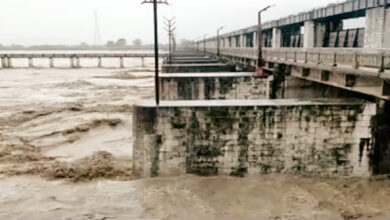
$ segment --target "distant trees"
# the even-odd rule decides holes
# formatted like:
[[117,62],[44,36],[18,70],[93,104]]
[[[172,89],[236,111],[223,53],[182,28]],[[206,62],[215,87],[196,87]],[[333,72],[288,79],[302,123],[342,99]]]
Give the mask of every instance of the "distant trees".
[[79,44],[81,45],[80,46],[84,48],[86,47],[90,47],[89,46],[87,43],[83,42]]
[[135,47],[139,47],[138,48],[142,46],[142,42],[141,39],[137,39],[139,38],[135,39],[133,42],[133,46]]
[[127,40],[123,38],[121,38],[117,40],[116,45],[118,47],[126,47],[127,45]]
[[143,45],[143,44],[142,40],[138,38],[133,40],[132,43],[132,45],[128,45],[128,43],[126,39],[125,38],[121,38],[115,41],[107,41],[107,42],[105,46],[111,48],[125,48],[129,49],[131,47],[137,48],[141,48]]
[[115,46],[115,42],[113,41],[108,41],[106,44],[107,47],[114,47]]

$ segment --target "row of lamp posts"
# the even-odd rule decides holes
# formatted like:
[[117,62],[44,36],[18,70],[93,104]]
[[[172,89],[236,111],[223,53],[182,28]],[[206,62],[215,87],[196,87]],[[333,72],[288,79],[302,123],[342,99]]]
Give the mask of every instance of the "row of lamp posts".
[[[167,0],[145,0],[141,3],[144,4],[149,3],[153,4],[154,18],[154,38],[155,60],[155,95],[156,105],[158,106],[160,101],[159,98],[159,59],[158,36],[158,28],[157,5],[160,4],[168,4]],[[258,12],[258,24],[259,28],[258,33],[258,56],[257,67],[256,72],[257,76],[263,77],[267,75],[266,74],[263,69],[262,50],[262,28],[261,13],[265,11],[274,6],[275,5],[271,5],[266,7]],[[220,31],[223,27],[217,28],[217,55],[220,56]],[[169,36],[169,62],[172,59],[171,54],[171,40],[172,32],[170,24],[169,26],[169,32],[168,30]],[[203,37],[204,54],[206,52],[206,39],[207,33]],[[197,49],[199,52],[199,41],[197,41]],[[171,20],[166,19],[169,21]]]

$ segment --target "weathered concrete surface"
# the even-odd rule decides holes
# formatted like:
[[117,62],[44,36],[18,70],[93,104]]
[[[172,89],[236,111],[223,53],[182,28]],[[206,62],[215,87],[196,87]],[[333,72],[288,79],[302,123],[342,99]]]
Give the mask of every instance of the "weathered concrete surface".
[[201,59],[196,58],[192,59],[172,59],[171,62],[173,64],[196,64],[213,63],[220,63],[221,61],[217,59]]
[[326,31],[326,25],[320,22],[310,21],[306,21],[304,24],[304,48],[322,47]]
[[202,72],[235,72],[236,68],[234,64],[218,63],[206,63],[204,64],[164,64],[162,67],[162,71],[166,73],[182,73],[189,72],[187,73]]
[[187,73],[163,74],[160,77],[160,94],[162,100],[198,100],[229,99],[267,99],[271,97],[271,92],[272,76],[267,79],[253,77],[254,73],[248,73],[239,72],[235,73],[197,73],[193,74]]
[[233,100],[229,101],[186,101],[162,102],[158,108],[151,102],[140,103],[134,107],[133,129],[134,133],[134,172],[143,177],[179,175],[187,173],[203,175],[257,175],[273,173],[283,173],[325,175],[357,175],[362,176],[370,174],[369,150],[372,137],[370,122],[371,118],[376,112],[376,104],[353,101],[333,100],[304,101],[300,100]]
[[280,48],[282,44],[282,31],[278,28],[273,28],[272,46],[272,48]]
[[272,84],[272,93],[271,98],[284,99],[299,98],[303,98],[307,99],[312,98],[350,98],[352,97],[356,98],[367,99],[371,101],[375,101],[375,99],[365,95],[355,92],[346,90],[332,86],[319,83],[308,80],[295,77],[291,76],[283,76],[283,80],[275,76],[278,80],[278,83],[275,79]]
[[376,48],[380,49],[385,48],[390,48],[390,8],[382,7],[378,7],[376,8],[368,9],[366,12],[366,24],[365,39],[364,48]]
[[201,60],[206,60],[215,59],[214,57],[206,56],[198,56],[195,54],[191,56],[173,56],[172,59],[175,60],[194,60],[192,59]]

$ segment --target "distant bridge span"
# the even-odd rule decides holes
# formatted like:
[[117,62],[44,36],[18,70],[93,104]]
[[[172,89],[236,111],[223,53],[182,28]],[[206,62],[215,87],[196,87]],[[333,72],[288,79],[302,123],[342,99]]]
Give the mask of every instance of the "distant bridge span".
[[[33,59],[38,59],[47,58],[49,61],[51,69],[54,67],[54,59],[70,59],[70,68],[81,68],[80,60],[81,58],[98,59],[98,67],[102,67],[102,58],[119,58],[120,66],[122,68],[124,68],[124,58],[140,58],[143,66],[144,66],[144,58],[150,58],[154,57],[154,53],[63,53],[44,52],[40,53],[0,53],[1,65],[2,68],[13,68],[12,61],[14,59],[28,59],[28,64],[30,68],[34,67]],[[159,55],[165,57],[166,55],[165,53]]]

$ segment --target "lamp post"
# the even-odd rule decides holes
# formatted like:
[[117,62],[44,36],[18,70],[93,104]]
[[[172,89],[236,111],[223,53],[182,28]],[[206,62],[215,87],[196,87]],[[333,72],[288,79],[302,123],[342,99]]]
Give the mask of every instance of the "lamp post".
[[200,48],[200,43],[201,37],[198,37],[196,41],[197,46],[197,50],[198,54],[200,51],[198,50],[200,50],[199,46]]
[[157,8],[157,4],[168,4],[167,0],[145,0],[141,3],[143,4],[147,3],[151,3],[153,4],[154,18],[154,39],[155,59],[155,95],[156,105],[158,106],[160,101],[159,94],[159,57],[158,38],[158,25]]
[[264,74],[263,66],[264,64],[262,58],[262,45],[263,41],[262,30],[262,26],[261,13],[269,9],[270,8],[275,6],[276,5],[272,5],[268,6],[258,12],[258,50],[258,59],[256,72],[257,76],[261,77],[265,77],[267,76],[265,72]]
[[205,34],[203,37],[203,41],[204,51],[204,55],[206,55],[206,36],[209,34]]
[[220,55],[220,29],[221,31],[224,27],[223,26],[217,29],[217,57],[221,56]]

